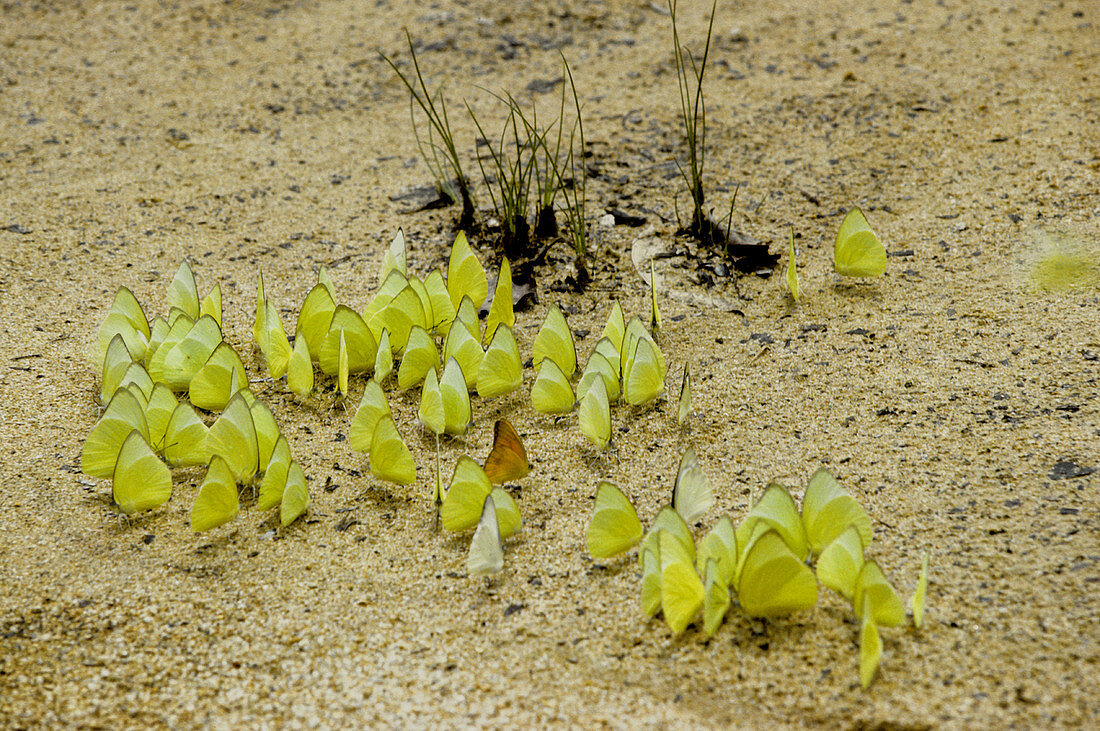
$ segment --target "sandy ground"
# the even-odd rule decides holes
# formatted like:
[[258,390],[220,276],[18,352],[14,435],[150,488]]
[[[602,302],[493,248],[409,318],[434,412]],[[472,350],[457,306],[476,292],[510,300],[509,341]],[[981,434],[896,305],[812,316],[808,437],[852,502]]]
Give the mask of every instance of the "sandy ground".
[[[432,79],[447,82],[457,134],[472,158],[473,134],[457,100],[488,116],[500,111],[483,88],[523,95],[529,83],[558,77],[561,50],[574,67],[593,153],[590,217],[613,207],[643,216],[663,251],[683,251],[674,216],[687,199],[671,158],[680,148],[668,19],[658,4],[560,1],[522,5],[441,0],[410,11],[393,2],[4,3],[0,17],[0,338],[7,363],[0,374],[0,723],[9,727],[457,725],[706,726],[1095,726],[1100,720],[1100,551],[1097,490],[1100,464],[1098,292],[1038,293],[1028,288],[1028,264],[1043,252],[1045,232],[1063,231],[1097,253],[1100,221],[1100,18],[1093,2],[794,3],[721,3],[709,80],[708,190],[718,212],[741,183],[734,225],[783,251],[788,222],[798,231],[805,302],[791,308],[779,276],[701,285],[691,259],[659,259],[670,392],[687,362],[696,378],[696,415],[685,432],[676,428],[673,403],[613,413],[617,452],[596,456],[572,422],[535,415],[524,391],[493,403],[478,402],[468,437],[444,444],[445,471],[463,451],[483,459],[499,414],[518,425],[535,465],[518,498],[526,525],[508,545],[506,571],[491,582],[465,576],[466,539],[431,532],[430,443],[414,426],[414,398],[391,392],[393,407],[421,468],[415,487],[377,483],[344,441],[351,415],[326,392],[301,405],[281,387],[257,383],[311,480],[311,516],[284,531],[253,509],[211,534],[193,535],[186,522],[200,471],[180,473],[169,505],[123,525],[109,504],[109,485],[78,474],[81,441],[97,417],[98,376],[85,352],[118,284],[131,286],[151,313],[162,311],[167,280],[183,258],[191,260],[203,290],[220,281],[226,300],[226,333],[260,377],[249,346],[256,269],[288,322],[325,262],[344,302],[362,307],[372,294],[382,245],[403,224],[418,273],[442,263],[451,235],[452,211],[402,215],[388,196],[429,179],[409,131],[407,97],[376,51],[407,59],[401,28],[410,28]],[[647,521],[667,499],[680,450],[691,444],[717,489],[709,524],[725,510],[737,518],[771,477],[801,485],[819,464],[830,466],[876,519],[874,554],[907,598],[926,548],[934,553],[925,630],[886,630],[883,673],[868,692],[858,687],[856,626],[842,601],[824,592],[816,609],[778,622],[750,621],[735,610],[712,642],[695,626],[678,639],[639,612],[634,558],[598,565],[585,553],[583,534],[598,477],[625,487]],[[597,228],[591,289],[580,295],[552,291],[568,275],[569,251],[558,245],[539,280],[541,303],[518,317],[517,332],[525,355],[549,302],[562,302],[587,356],[614,297],[633,313],[649,305],[629,252],[641,229]],[[886,275],[868,284],[843,284],[831,271],[832,238],[844,209],[863,205],[892,254]],[[682,36],[697,47],[705,31],[705,7],[683,7]],[[488,240],[478,243],[483,262],[495,260]]]

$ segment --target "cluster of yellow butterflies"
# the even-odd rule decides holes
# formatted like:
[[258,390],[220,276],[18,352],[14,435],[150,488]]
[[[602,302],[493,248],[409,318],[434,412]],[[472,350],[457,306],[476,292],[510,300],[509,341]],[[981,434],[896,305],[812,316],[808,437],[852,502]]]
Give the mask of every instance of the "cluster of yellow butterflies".
[[[834,270],[842,276],[857,277],[875,277],[883,274],[886,266],[887,254],[885,248],[871,227],[863,212],[858,207],[850,210],[841,223],[834,248]],[[802,298],[796,267],[796,258],[793,225],[790,232],[790,241],[786,280],[789,293],[796,302]]]
[[[662,509],[645,535],[635,508],[622,491],[607,481],[599,484],[586,542],[594,558],[612,558],[641,543],[639,558],[642,570],[641,605],[648,617],[660,611],[672,632],[679,635],[702,610],[705,634],[710,638],[718,631],[731,604],[731,588],[745,614],[756,617],[778,617],[811,608],[817,603],[818,582],[850,601],[860,623],[860,676],[863,687],[870,685],[882,658],[882,642],[877,628],[900,626],[907,618],[901,599],[876,562],[865,555],[872,538],[872,521],[855,499],[822,467],[809,479],[800,513],[787,487],[771,482],[742,522],[736,526],[728,515],[722,516],[697,546],[689,526],[709,511],[714,496],[693,450],[686,451],[681,461],[671,503]],[[923,624],[928,564],[926,554],[911,605],[912,622],[919,629]]]
[[[571,382],[578,368],[576,349],[572,334],[560,309],[555,304],[550,310],[534,341],[532,362],[538,373],[531,391],[532,406],[539,413],[554,415],[568,414],[577,408],[579,428],[592,444],[603,450],[611,444],[611,422],[610,405],[620,399],[633,406],[644,404],[656,398],[664,389],[666,362],[654,338],[637,315],[626,321],[618,301],[613,304],[606,324],[581,376],[575,394]],[[654,298],[654,324],[660,321]]]
[[[258,474],[264,474],[257,503],[261,511],[279,507],[282,525],[289,525],[308,508],[309,496],[304,473],[293,459],[270,410],[249,391],[243,363],[233,347],[221,337],[221,292],[217,284],[201,303],[193,273],[186,261],[179,268],[167,291],[168,313],[149,322],[135,295],[126,287],[119,287],[112,306],[99,331],[96,358],[102,363],[101,400],[107,406],[87,437],[82,452],[82,470],[90,476],[113,479],[112,498],[125,515],[161,506],[172,496],[172,476],[168,466],[207,466],[207,472],[192,508],[191,526],[200,532],[231,521],[239,512],[238,484],[250,485]],[[223,412],[207,427],[194,408]],[[187,392],[188,401],[177,401],[176,392]]]
[[[361,314],[345,304],[338,305],[334,286],[324,267],[299,310],[293,348],[289,344],[276,308],[265,297],[262,274],[258,280],[254,339],[265,356],[272,380],[286,376],[287,387],[299,397],[306,397],[314,390],[315,363],[327,377],[335,377],[338,393],[346,395],[350,374],[369,373],[380,386],[394,371],[394,356],[401,356],[395,379],[401,391],[421,385],[424,393],[421,419],[437,433],[463,434],[470,420],[468,393],[475,389],[482,398],[494,398],[515,391],[522,382],[522,365],[512,329],[514,322],[510,265],[504,258],[486,324],[484,351],[477,312],[488,296],[487,276],[463,233],[459,233],[451,251],[446,282],[438,269],[421,279],[407,273],[405,237],[400,230],[387,250],[379,272],[380,288]],[[442,352],[435,342],[436,335],[443,339]],[[455,397],[467,403],[454,403]]]

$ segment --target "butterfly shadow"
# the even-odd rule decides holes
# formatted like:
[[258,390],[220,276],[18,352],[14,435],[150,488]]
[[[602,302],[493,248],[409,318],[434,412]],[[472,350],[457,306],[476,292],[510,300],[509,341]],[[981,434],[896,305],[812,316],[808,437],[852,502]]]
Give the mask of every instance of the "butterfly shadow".
[[586,575],[590,577],[600,575],[611,577],[617,577],[633,569],[637,573],[637,558],[633,555],[623,555],[610,560],[593,559],[591,563],[586,570]]
[[735,646],[746,647],[755,646],[765,653],[774,645],[799,646],[807,634],[813,630],[812,612],[802,612],[783,617],[773,618],[750,617],[740,610],[740,605],[734,599],[722,624],[732,636],[731,641]]
[[872,300],[876,301],[881,300],[882,296],[881,290],[871,282],[861,281],[848,281],[842,279],[833,284],[833,289],[837,294],[841,294],[849,298],[864,300]]

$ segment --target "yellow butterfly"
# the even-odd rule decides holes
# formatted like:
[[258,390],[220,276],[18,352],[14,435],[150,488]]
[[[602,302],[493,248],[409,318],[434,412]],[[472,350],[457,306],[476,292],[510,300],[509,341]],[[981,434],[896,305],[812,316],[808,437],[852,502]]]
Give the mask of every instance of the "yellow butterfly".
[[654,267],[654,261],[651,257],[650,262],[650,276],[649,280],[651,292],[651,308],[650,329],[655,339],[659,337],[659,333],[661,326],[661,318],[656,298],[656,291]]
[[680,634],[703,607],[705,603],[705,589],[691,561],[678,538],[661,529],[658,540],[662,567],[661,576],[661,605],[665,620],[674,636]]
[[171,494],[172,480],[170,471],[155,454],[140,431],[134,428],[124,439],[118,453],[118,457],[112,471],[112,498],[122,512],[127,515],[157,507],[167,502]]
[[[659,534],[662,530],[677,538],[690,561],[695,561],[696,551],[694,540],[689,527],[684,522],[681,516],[670,506],[665,505],[659,512],[655,519],[653,524],[643,540],[643,551],[648,547],[660,554],[659,547]],[[641,553],[638,557],[641,561]]]
[[378,342],[378,348],[375,361],[373,379],[379,383],[384,382],[387,376],[392,372],[393,366],[393,353],[389,333],[387,329],[382,329]]
[[697,550],[696,565],[706,575],[708,562],[714,561],[721,579],[728,588],[733,581],[738,562],[738,549],[734,527],[732,521],[728,515],[723,515],[702,540]]
[[611,432],[610,409],[605,385],[602,377],[594,380],[581,401],[578,411],[578,421],[581,431],[593,445],[600,449],[606,449],[611,441]]
[[146,402],[151,394],[154,386],[153,381],[140,362],[133,362],[126,370],[119,382],[119,388],[129,388],[141,401]]
[[[454,320],[458,323],[462,324],[467,331],[476,342],[478,342],[480,348],[481,338],[480,325],[477,313],[477,309],[468,295],[464,295],[456,311]],[[487,338],[490,342],[492,338]]]
[[295,333],[296,341],[303,338],[311,362],[320,359],[321,348],[330,326],[336,307],[330,288],[320,282],[310,290],[302,304],[297,321]]
[[287,441],[284,437],[280,435],[273,449],[262,480],[257,501],[257,508],[263,512],[281,504],[292,459]]
[[770,618],[789,614],[813,607],[817,600],[817,582],[813,573],[791,549],[776,529],[767,527],[749,543],[744,550],[745,556],[737,583],[737,591],[741,608],[750,616]]
[[427,331],[418,325],[414,325],[410,330],[397,376],[398,385],[401,390],[407,390],[423,382],[428,371],[439,369],[439,354],[434,341]]
[[486,343],[490,342],[498,325],[503,324],[513,328],[515,320],[513,305],[513,287],[509,261],[505,255],[502,260],[493,298],[487,318],[484,335]]
[[276,444],[281,435],[271,410],[262,402],[257,400],[250,405],[250,411],[257,438],[258,471],[265,471],[273,453]]
[[301,468],[296,462],[292,462],[288,471],[282,495],[280,506],[280,521],[283,527],[287,527],[306,511],[310,503],[308,488],[304,474]]
[[247,385],[247,378],[244,366],[239,356],[229,343],[222,341],[192,378],[189,387],[189,399],[194,406],[211,411],[224,409],[230,398],[239,390]]
[[474,338],[465,327],[450,328],[444,343],[443,361],[456,360],[465,378],[467,390],[471,392],[476,386],[477,374],[485,354],[480,345],[479,341]]
[[198,297],[198,291],[193,272],[186,260],[181,263],[169,285],[167,293],[167,302],[169,309],[174,307],[179,309],[194,321],[200,319],[200,303]]
[[433,308],[431,295],[423,282],[415,277],[408,278],[408,285],[416,294],[420,302],[423,315],[423,323],[422,327],[429,332],[432,332],[438,320]]
[[467,570],[470,575],[485,575],[500,572],[503,567],[503,549],[500,531],[494,499],[491,494],[485,496],[480,518],[471,541],[467,562]]
[[259,462],[258,441],[249,403],[246,399],[246,391],[240,391],[232,399],[210,428],[206,440],[206,450],[209,457],[220,456],[236,482],[247,483],[257,473]]
[[531,466],[528,460],[525,448],[517,432],[508,420],[501,418],[494,423],[494,438],[492,447],[484,465],[484,471],[491,484],[501,484],[522,479],[529,474]]
[[871,609],[869,607],[864,610],[861,621],[860,642],[860,678],[862,687],[866,689],[872,682],[881,662],[883,647],[881,637],[876,626]]
[[142,358],[137,359],[138,362],[142,362],[148,370],[153,356],[155,352],[163,342],[169,331],[170,325],[164,316],[157,316],[154,320],[150,322],[150,334],[145,352]]
[[114,471],[120,450],[132,431],[137,430],[145,441],[149,442],[149,432],[142,405],[129,389],[121,389],[116,391],[99,420],[86,437],[82,452],[81,465],[82,471],[90,476],[104,478],[111,477]]
[[340,335],[344,337],[348,374],[362,373],[373,368],[378,347],[373,335],[367,325],[357,312],[344,305],[340,305],[334,310],[327,334],[322,342],[319,357],[319,364],[322,372],[330,377],[339,375],[340,365],[339,347]]
[[391,416],[387,414],[379,419],[375,427],[370,449],[369,461],[372,474],[379,479],[403,485],[412,484],[416,477],[416,466],[411,453],[398,432]]
[[438,435],[444,433],[446,425],[446,417],[443,400],[438,380],[434,369],[429,369],[423,383],[420,402],[418,410],[418,416],[422,424]]
[[652,346],[652,355],[656,358],[658,375],[659,380],[663,383],[667,370],[665,359],[657,344],[638,316],[633,316],[627,324],[620,353],[621,359],[621,369],[625,392],[625,385],[633,366],[634,361],[639,351],[637,341],[641,339],[647,340]]
[[714,636],[722,623],[731,603],[728,583],[724,580],[716,558],[710,558],[707,562],[705,567],[704,628],[705,634],[709,638]]
[[570,413],[576,405],[573,389],[564,373],[554,360],[546,357],[539,366],[538,374],[531,390],[531,397],[532,407],[538,412],[544,414],[561,414]]
[[640,603],[643,613],[649,617],[655,616],[661,608],[661,569],[659,557],[659,550],[656,543],[651,546],[643,547],[640,553],[639,558],[643,568]]
[[[582,399],[596,378],[602,379],[610,402],[616,401],[620,395],[620,383],[617,368],[598,350],[593,352],[588,361],[584,372],[577,386],[578,399]],[[605,340],[601,342],[610,342]]]
[[188,390],[191,379],[199,371],[222,341],[222,334],[220,328],[211,316],[205,315],[196,320],[187,333],[165,356],[163,381],[175,391]]
[[472,459],[465,455],[460,455],[441,507],[440,514],[444,529],[455,532],[472,528],[478,521],[486,498],[492,491],[492,486],[482,468]]
[[107,403],[120,386],[124,375],[134,362],[121,334],[116,333],[112,338],[106,350],[102,363],[102,376],[100,396],[101,403]]
[[174,466],[200,466],[208,463],[207,446],[208,427],[200,420],[190,404],[183,402],[178,404],[169,420],[165,431],[163,453],[167,462]]
[[348,438],[350,446],[356,451],[363,453],[369,453],[377,424],[382,417],[391,415],[390,407],[385,395],[381,388],[375,380],[371,379],[367,382],[357,410],[350,425]]
[[839,229],[834,250],[834,269],[843,276],[860,277],[872,277],[884,274],[887,256],[885,248],[874,232],[862,211],[858,208],[853,208],[845,217]]
[[743,548],[749,543],[758,523],[762,523],[777,531],[794,555],[800,560],[804,559],[809,551],[805,530],[797,509],[788,489],[777,482],[771,482],[737,529],[738,546]]
[[493,488],[483,469],[472,458],[462,454],[458,460],[448,489],[440,510],[440,516],[445,529],[452,532],[466,530],[477,524],[482,512],[485,497],[493,495],[501,537],[507,538],[516,532],[522,523],[518,507],[507,492],[499,488]]
[[850,601],[854,600],[855,589],[864,561],[864,547],[858,527],[852,525],[826,546],[817,559],[816,566],[817,578],[822,584]]
[[431,272],[424,280],[424,290],[428,297],[433,312],[431,327],[433,331],[443,336],[447,335],[456,315],[456,308],[452,303],[441,273],[437,268]]
[[621,490],[608,481],[601,481],[598,485],[592,517],[587,530],[586,539],[589,552],[594,558],[611,558],[627,551],[641,541],[643,533],[641,524],[634,506]]
[[870,545],[873,535],[871,520],[865,511],[853,497],[847,493],[835,477],[823,468],[819,468],[810,479],[803,499],[802,520],[810,550],[817,556],[851,525],[857,528],[864,550]]
[[202,301],[200,305],[200,316],[207,315],[211,316],[218,324],[221,328],[222,318],[222,298],[220,285],[216,282],[212,289]]
[[469,394],[462,367],[456,359],[450,358],[447,363],[439,384],[444,416],[444,432],[453,435],[465,434],[472,417],[472,412]]
[[318,273],[318,283],[326,288],[332,300],[335,302],[337,297],[333,282],[328,272],[328,269],[326,265],[322,264],[319,268]]
[[233,470],[221,455],[215,454],[211,459],[207,472],[191,511],[191,526],[194,532],[201,532],[215,528],[228,522],[239,514],[239,500],[236,480]]
[[[272,379],[276,380],[286,374],[293,351],[278,313],[274,307],[268,305],[265,309],[266,330],[263,337],[265,345],[263,351],[266,358],[269,372]],[[304,354],[308,360],[308,348]]]
[[917,587],[910,603],[911,608],[913,625],[918,630],[922,628],[924,621],[925,606],[928,582],[929,554],[927,551],[923,557],[921,570],[919,575]]
[[267,302],[264,287],[262,270],[259,270],[257,278],[256,301],[255,318],[253,326],[253,336],[255,345],[266,354],[267,350],[266,340],[268,335],[267,306]]
[[710,510],[714,501],[712,488],[701,468],[694,450],[689,447],[682,455],[673,491],[672,505],[688,525],[693,524]]
[[686,422],[692,411],[692,403],[689,366],[685,364],[678,402],[677,419],[678,424],[682,426]]
[[371,327],[379,331],[384,330],[388,331],[392,349],[400,352],[405,348],[413,327],[417,326],[423,329],[428,326],[422,302],[415,289],[407,285],[386,304],[384,308],[373,317],[374,323]]
[[165,438],[171,418],[178,406],[178,402],[171,390],[164,383],[156,383],[153,388],[144,409],[144,413],[149,431],[149,445],[157,452],[163,452],[166,443]]
[[[608,382],[609,399],[614,392],[614,400],[618,400],[620,389],[619,381],[622,373],[621,346],[615,345],[611,339],[605,336],[597,342],[593,352],[593,356],[598,354],[605,359],[609,367],[609,371],[606,375],[614,382],[614,389]],[[593,363],[590,355],[589,366]]]
[[395,271],[407,277],[407,266],[406,243],[403,231],[400,227],[387,249],[379,268],[378,283],[384,282],[391,271]]
[[340,329],[338,356],[337,387],[338,392],[341,397],[345,397],[348,391],[349,367],[348,353],[344,331]]
[[457,235],[450,255],[447,274],[447,286],[452,305],[457,309],[464,296],[469,296],[473,303],[475,309],[482,305],[488,293],[487,277],[481,264],[472,250],[464,232],[460,231]]
[[560,308],[555,304],[550,307],[542,325],[534,341],[532,362],[535,368],[539,368],[542,361],[546,358],[554,360],[567,378],[572,378],[577,366],[577,358],[573,335]]
[[626,330],[626,326],[622,310],[618,301],[614,301],[613,305],[604,329],[601,335],[601,339],[606,338],[614,347],[617,352],[621,353]]
[[789,255],[786,273],[786,284],[791,297],[796,303],[800,300],[801,294],[796,266],[796,254],[794,240],[793,224],[790,229],[790,236]]
[[[181,313],[169,325],[169,329],[164,335],[160,343],[151,353],[147,352],[147,369],[154,382],[168,382],[165,374],[167,357],[191,330],[195,322]],[[131,354],[135,353],[131,346],[127,344]],[[182,388],[174,390],[183,390]],[[176,309],[174,312],[179,313]]]
[[865,617],[868,606],[875,625],[893,627],[900,626],[905,620],[905,610],[901,600],[893,587],[886,578],[878,564],[873,560],[866,560],[862,567],[856,584],[853,603],[857,616]]
[[96,358],[102,363],[108,346],[116,335],[122,337],[127,348],[135,360],[144,360],[151,334],[150,325],[139,303],[131,290],[123,286],[117,290],[111,307],[98,332],[98,349],[95,353]]
[[288,361],[287,376],[287,386],[291,392],[300,398],[305,398],[312,392],[314,384],[314,371],[305,336],[304,334],[295,336],[295,344]]
[[482,398],[489,399],[498,397],[515,391],[522,383],[522,366],[517,345],[511,328],[503,324],[498,327],[478,369],[477,384],[478,393]]
[[645,337],[634,340],[634,350],[623,375],[623,397],[629,405],[640,405],[653,399],[664,390],[664,380],[656,343]]
[[[410,285],[406,276],[396,271],[391,271],[363,311],[362,317],[377,339],[385,325],[383,318],[378,316],[394,298]],[[419,296],[417,298],[419,304]]]

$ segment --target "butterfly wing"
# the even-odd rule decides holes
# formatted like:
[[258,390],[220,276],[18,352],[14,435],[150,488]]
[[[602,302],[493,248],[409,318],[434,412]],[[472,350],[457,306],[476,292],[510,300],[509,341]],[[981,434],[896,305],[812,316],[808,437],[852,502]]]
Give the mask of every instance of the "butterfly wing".
[[224,524],[236,517],[239,511],[239,500],[235,478],[231,466],[219,455],[215,454],[211,459],[207,472],[191,511],[191,526],[194,532],[203,532]]
[[621,490],[609,482],[601,481],[598,486],[592,517],[586,536],[587,546],[590,554],[595,558],[610,558],[623,553],[639,543],[643,534],[641,522],[633,505]]
[[287,441],[284,436],[279,436],[267,465],[261,484],[257,502],[257,509],[264,511],[269,510],[281,504],[292,460]]
[[485,499],[492,491],[492,486],[482,468],[470,457],[462,454],[457,461],[453,475],[441,507],[440,514],[443,526],[448,531],[455,532],[468,529],[476,525],[481,514]]
[[486,319],[485,336],[486,343],[490,341],[497,327],[502,324],[513,327],[515,320],[513,305],[513,287],[509,261],[507,257],[503,257],[490,309]]
[[484,465],[484,470],[491,484],[500,484],[521,479],[531,471],[525,448],[518,434],[507,419],[498,419],[494,426],[494,438],[493,445]]
[[576,350],[572,332],[568,325],[560,308],[555,303],[550,308],[533,344],[532,361],[537,369],[545,358],[553,359],[567,378],[571,378],[577,367]]
[[713,490],[700,466],[695,451],[689,447],[682,456],[673,492],[673,506],[688,525],[693,524],[710,510],[714,501]]
[[123,513],[127,515],[157,507],[167,502],[171,494],[172,482],[171,474],[167,466],[163,464],[150,447],[141,433],[136,429],[131,431],[122,444],[113,471],[112,498]]
[[885,270],[887,257],[884,246],[872,230],[868,221],[860,209],[854,207],[846,216],[840,227],[834,249],[834,269],[843,276],[862,277],[880,276]]
[[467,570],[470,575],[487,575],[501,571],[503,567],[503,550],[494,499],[491,495],[487,495],[484,499],[480,518],[473,536],[467,561]]
[[479,367],[477,379],[477,389],[480,396],[486,399],[494,398],[510,393],[518,388],[522,382],[522,367],[516,342],[511,329],[503,324],[498,327]]
[[539,366],[538,374],[531,390],[531,397],[532,407],[538,412],[544,414],[563,414],[571,412],[575,405],[575,399],[572,387],[561,369],[553,359],[545,358]]
[[605,449],[610,444],[611,436],[610,407],[608,401],[606,388],[602,378],[594,380],[581,402],[578,411],[578,422],[581,431],[591,443],[600,449]]
[[749,616],[762,617],[776,617],[786,615],[812,607],[817,602],[817,583],[813,573],[792,551],[777,531],[769,528],[750,545],[740,575],[737,590],[741,607]]
[[468,295],[476,309],[482,305],[488,293],[488,282],[484,269],[471,248],[464,232],[459,231],[454,242],[448,264],[447,287],[451,303],[457,309],[463,297]]
[[412,484],[416,477],[416,467],[411,453],[398,432],[391,416],[385,414],[377,423],[371,444],[369,461],[372,474],[379,479],[402,485]]
[[296,462],[292,462],[288,471],[280,505],[280,521],[283,527],[288,526],[306,511],[310,503],[308,488],[304,474],[301,468]]

